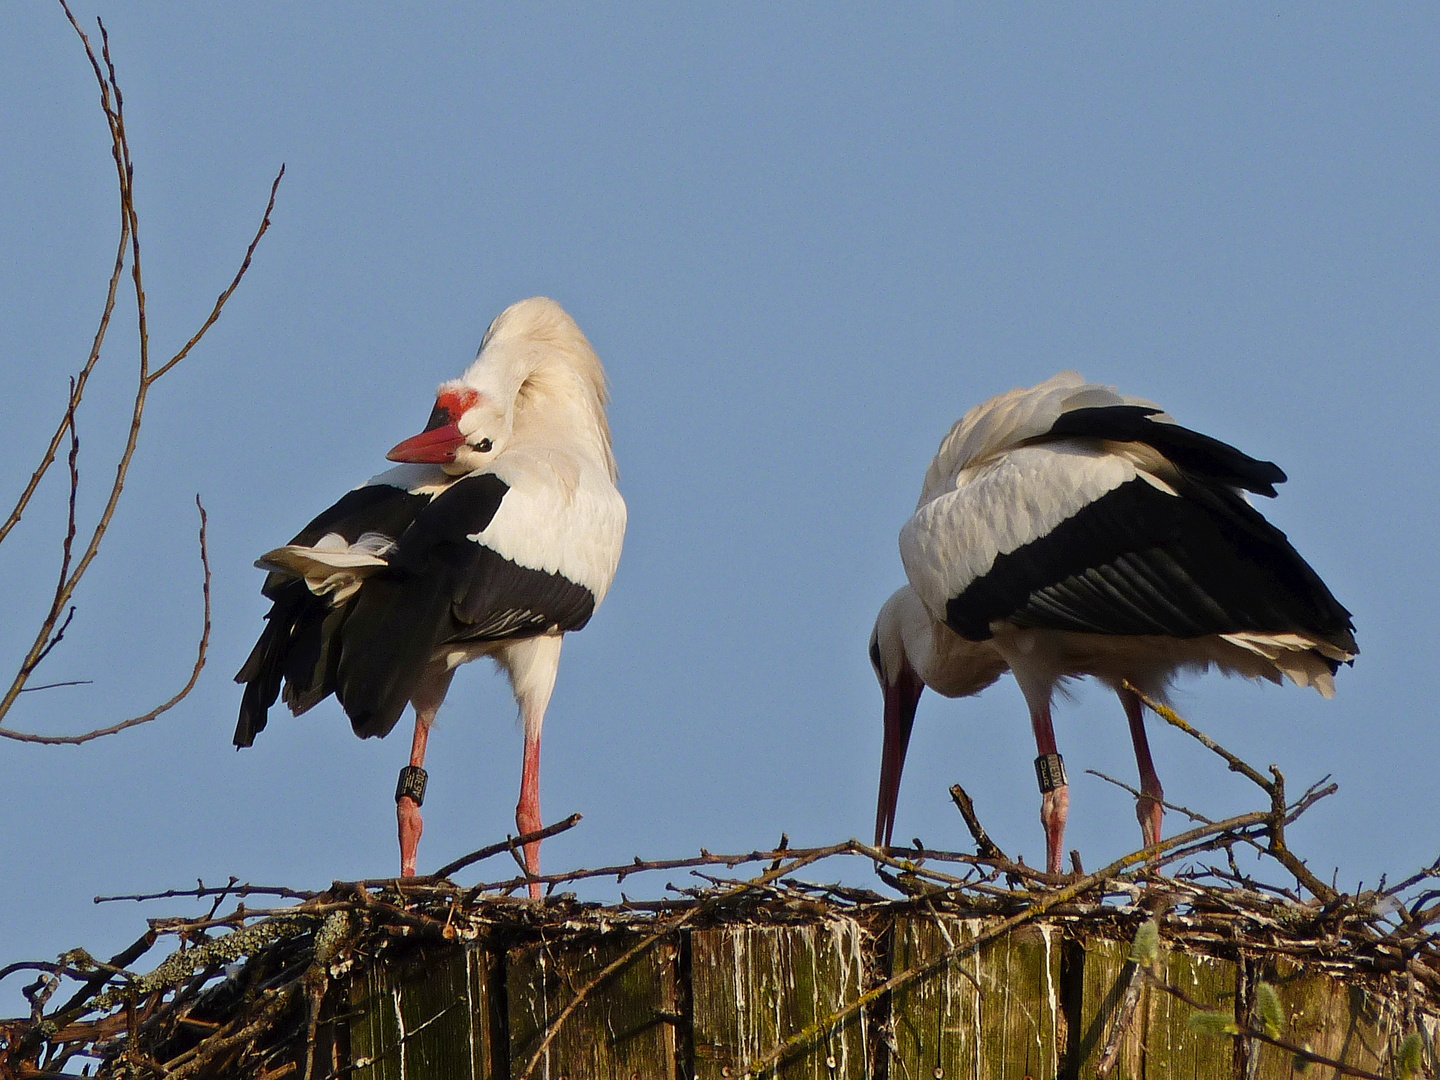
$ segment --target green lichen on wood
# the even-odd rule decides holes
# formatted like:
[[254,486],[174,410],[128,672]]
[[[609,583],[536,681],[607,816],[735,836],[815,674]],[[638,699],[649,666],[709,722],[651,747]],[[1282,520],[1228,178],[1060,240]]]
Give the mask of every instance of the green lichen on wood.
[[[1055,1077],[1067,1036],[1061,993],[1061,939],[1057,928],[1046,925],[1025,928],[973,950],[965,950],[947,966],[895,993],[892,1008],[896,1060],[891,1063],[891,1075],[952,1078],[989,1077]],[[893,965],[897,970],[916,966],[974,938],[981,927],[977,921],[944,915],[937,918],[906,917],[896,921],[892,942]]]
[[102,993],[95,998],[91,1008],[97,1012],[107,1012],[128,1000],[135,1000],[159,991],[174,989],[187,981],[197,972],[212,965],[236,962],[295,932],[297,927],[313,924],[313,919],[278,916],[204,941],[189,948],[175,952],[151,972],[130,983]]
[[[748,1064],[764,1056],[784,1040],[857,999],[864,986],[865,933],[854,920],[840,919],[807,926],[757,927],[738,926],[691,932],[690,938],[693,1041],[697,1080],[717,1080],[740,1075]],[[782,1063],[772,1075],[785,1080],[861,1080],[869,1074],[866,1020],[863,1012]]]

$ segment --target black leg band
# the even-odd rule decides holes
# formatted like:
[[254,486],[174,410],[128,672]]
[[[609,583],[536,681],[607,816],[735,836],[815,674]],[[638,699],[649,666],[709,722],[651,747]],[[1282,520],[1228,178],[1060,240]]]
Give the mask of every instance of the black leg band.
[[400,770],[395,797],[397,802],[403,797],[409,797],[414,801],[417,807],[422,807],[428,779],[428,774],[422,767],[407,765]]
[[1062,757],[1059,753],[1038,755],[1034,763],[1039,787],[1042,794],[1047,794],[1061,787],[1069,785]]

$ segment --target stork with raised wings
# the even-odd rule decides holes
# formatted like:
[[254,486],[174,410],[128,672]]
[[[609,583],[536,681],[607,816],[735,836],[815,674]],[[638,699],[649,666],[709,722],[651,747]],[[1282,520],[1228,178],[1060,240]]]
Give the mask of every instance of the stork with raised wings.
[[1285,475],[1278,467],[1180,425],[1156,406],[1065,372],[1034,388],[1016,390],[975,407],[950,429],[926,473],[918,508],[899,536],[908,583],[883,605],[870,641],[870,657],[884,692],[884,737],[876,826],[876,845],[891,842],[901,774],[918,701],[926,686],[949,698],[977,694],[1010,670],[1028,704],[1036,744],[1048,873],[1060,873],[1069,788],[1050,717],[1053,692],[1065,679],[1093,675],[1117,691],[1128,719],[1141,780],[1137,812],[1146,846],[1160,841],[1163,793],[1147,743],[1140,698],[1124,684],[1161,699],[1178,671],[1209,669],[1280,683],[1284,677],[1332,697],[1335,671],[1358,655],[1350,615],[1279,530],[1250,505],[1245,491],[1272,497]]
[[[266,627],[236,680],[246,684],[234,738],[236,747],[250,746],[279,694],[297,716],[334,693],[360,737],[388,735],[409,702],[416,713],[410,764],[401,770],[396,796],[402,876],[414,876],[427,774],[423,767],[428,733],[459,664],[488,655],[509,675],[524,729],[524,758],[516,824],[522,834],[540,829],[539,758],[543,720],[555,684],[564,633],[583,628],[612,585],[627,525],[605,409],[609,396],[601,362],[574,320],[552,299],[534,298],[512,305],[491,323],[475,361],[459,379],[442,384],[425,431],[396,445],[387,456],[401,464],[345,495],[285,545],[264,555],[256,565],[270,571],[262,591],[273,603]],[[539,873],[539,841],[524,846],[529,874]]]

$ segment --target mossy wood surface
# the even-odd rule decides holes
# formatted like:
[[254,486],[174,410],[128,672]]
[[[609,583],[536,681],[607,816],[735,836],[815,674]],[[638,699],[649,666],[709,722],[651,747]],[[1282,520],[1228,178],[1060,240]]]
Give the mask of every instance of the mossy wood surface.
[[[891,1076],[955,1078],[1020,1077],[1055,1077],[1060,1069],[1068,1028],[1062,1009],[1061,977],[1062,943],[1059,929],[1041,925],[1026,928],[976,948],[963,949],[954,961],[894,995],[893,1026],[898,1063],[891,1066]],[[897,920],[893,932],[892,956],[895,971],[921,965],[978,936],[980,921],[942,915],[937,918],[908,917]]]
[[[902,915],[879,936],[852,918],[770,926],[734,925],[692,931],[648,946],[592,991],[561,1027],[532,1075],[541,1080],[731,1080],[787,1039],[833,1014],[885,979],[959,948],[955,959],[813,1041],[768,1075],[791,1080],[860,1080],[878,1075],[909,1080],[1089,1080],[1095,1076],[1131,982],[1130,941],[1099,937],[1077,940],[1058,924],[1035,923],[981,947],[970,946],[984,923],[963,917]],[[352,1075],[359,1080],[496,1080],[520,1077],[549,1024],[596,974],[635,944],[633,933],[607,933],[582,939],[528,944],[502,952],[456,946],[412,949],[351,976],[340,1011],[331,997],[313,1075]],[[1417,1025],[1433,1038],[1437,1018],[1424,1000],[1381,995],[1288,960],[1239,962],[1161,945],[1159,969],[1167,983],[1195,1001],[1256,1027],[1254,987],[1261,979],[1276,987],[1285,1019],[1284,1038],[1361,1069],[1392,1077],[1402,1036]],[[1333,1075],[1324,1066],[1297,1067],[1291,1054],[1255,1041],[1193,1032],[1190,1006],[1156,986],[1140,990],[1111,1077],[1151,1080],[1296,1080]],[[1427,1046],[1425,1062],[1432,1076],[1436,1058]]]
[[[729,927],[691,932],[690,963],[694,1073],[697,1080],[718,1080],[739,1075],[750,1062],[762,1057],[783,1041],[855,1001],[865,987],[865,933],[854,920],[842,919],[813,925],[774,927]],[[812,1046],[784,1062],[775,1075],[786,1080],[860,1080],[869,1075],[866,1018],[864,1012],[815,1041]]]
[[[1141,990],[1132,1020],[1120,1040],[1120,1054],[1112,1077],[1143,1077],[1147,1080],[1174,1080],[1233,1076],[1236,1065],[1235,1039],[1199,1034],[1188,1028],[1192,1009],[1170,994],[1149,986]],[[1129,962],[1130,942],[1096,940],[1087,944],[1083,953],[1077,1049],[1077,1075],[1084,1080],[1095,1077],[1114,1029],[1135,966]],[[1239,970],[1233,961],[1161,948],[1160,967],[1167,984],[1216,1010],[1234,1014]]]
[[[537,1080],[673,1080],[677,1075],[677,947],[663,940],[645,948],[593,990],[559,1030],[532,1075]],[[519,1077],[536,1050],[548,1025],[586,984],[635,944],[633,936],[615,933],[595,943],[537,944],[511,950],[507,956],[505,982],[508,1005],[510,1075]]]
[[494,1080],[493,1032],[498,1029],[490,983],[496,965],[493,956],[480,950],[426,949],[409,956],[403,964],[373,966],[351,984],[350,1054],[356,1080],[413,1080],[420,1077],[452,1080]]

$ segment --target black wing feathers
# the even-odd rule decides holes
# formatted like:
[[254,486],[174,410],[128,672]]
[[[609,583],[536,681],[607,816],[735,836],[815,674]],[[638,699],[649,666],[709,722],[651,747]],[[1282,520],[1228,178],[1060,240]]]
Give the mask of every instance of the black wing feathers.
[[275,573],[267,580],[266,593],[275,603],[265,632],[238,679],[248,683],[235,742],[247,746],[265,722],[265,709],[276,700],[283,675],[287,702],[299,713],[334,691],[360,736],[384,735],[395,726],[427,665],[443,647],[583,628],[594,609],[592,593],[557,574],[522,567],[470,538],[489,526],[510,487],[489,473],[460,480],[433,499],[388,489],[419,502],[416,506],[363,488],[351,493],[309,525],[293,542],[312,543],[328,532],[338,532],[352,542],[366,531],[399,537],[386,566],[367,577],[358,591],[339,607],[309,593],[304,583]]
[[[268,574],[261,593],[273,602],[264,631],[235,680],[246,685],[233,742],[238,747],[252,745],[255,735],[266,726],[268,708],[278,699],[283,679],[288,704],[298,716],[332,692],[337,655],[332,646],[347,610],[311,593],[302,581],[278,572]],[[290,542],[310,546],[328,533],[338,533],[352,543],[365,533],[372,532],[397,537],[403,534],[431,499],[382,482],[352,490],[306,525]]]
[[282,679],[288,684],[287,697],[298,715],[330,693],[325,671],[329,641],[337,609],[331,609],[324,599],[311,593],[302,581],[276,574],[270,575],[281,580],[279,588],[272,588],[267,580],[267,594],[274,602],[265,628],[235,681],[246,684],[233,742],[237,747],[252,746],[255,735],[266,727],[267,713],[279,695]]
[[1306,631],[1349,651],[1356,650],[1349,614],[1285,538],[1232,488],[1206,477],[1185,477],[1173,497],[1141,479],[1132,480],[1086,506],[1045,535],[997,558],[988,572],[947,603],[947,623],[972,641],[991,637],[990,623],[1001,618],[1020,626],[1114,635],[1161,635],[1184,638],[1223,633]]
[[1153,447],[1185,472],[1271,497],[1276,495],[1274,485],[1285,482],[1287,476],[1277,465],[1250,457],[1232,446],[1172,422],[1151,420],[1161,410],[1147,406],[1119,405],[1079,409],[1062,414],[1047,434],[1035,442],[1067,437],[1092,438],[1121,442],[1139,442]]
[[594,608],[594,595],[560,575],[522,567],[467,537],[486,529],[509,488],[500,478],[487,474],[462,480],[435,499],[401,539],[388,568],[369,578],[360,592],[345,628],[336,692],[361,737],[386,734],[400,718],[416,682],[436,651],[444,646],[485,642],[583,628]]

